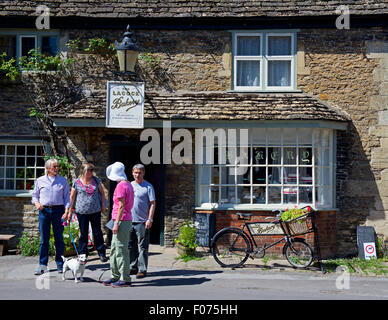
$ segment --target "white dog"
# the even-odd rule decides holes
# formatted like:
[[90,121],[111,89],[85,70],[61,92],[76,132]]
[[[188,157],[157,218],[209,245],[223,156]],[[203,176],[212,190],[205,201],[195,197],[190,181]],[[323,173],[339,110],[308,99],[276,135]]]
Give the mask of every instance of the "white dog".
[[62,280],[65,280],[65,275],[66,271],[71,270],[75,279],[75,283],[79,282],[78,281],[77,276],[78,272],[80,275],[80,281],[83,281],[83,275],[87,261],[86,254],[79,254],[77,258],[67,259],[63,256],[61,257],[64,261],[63,270]]

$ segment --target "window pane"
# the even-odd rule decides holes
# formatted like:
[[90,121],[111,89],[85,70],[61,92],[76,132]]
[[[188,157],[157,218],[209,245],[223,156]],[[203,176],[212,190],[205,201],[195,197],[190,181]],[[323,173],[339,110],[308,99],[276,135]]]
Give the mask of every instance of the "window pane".
[[41,50],[43,54],[51,56],[55,56],[57,52],[57,38],[54,36],[46,36],[42,37],[42,46]]
[[275,203],[281,203],[281,187],[269,187],[268,190],[268,203],[272,204]]
[[24,178],[25,173],[25,169],[24,168],[22,169],[16,169],[16,178]]
[[17,146],[17,155],[24,156],[25,154],[25,146]]
[[281,167],[268,167],[268,183],[271,184],[281,184],[282,174],[282,172]]
[[5,165],[5,162],[4,157],[0,157],[0,167]]
[[13,146],[7,146],[7,155],[14,155],[15,153],[15,147]]
[[252,183],[255,184],[265,184],[266,182],[266,168],[264,167],[255,167],[253,168],[252,169],[253,179]]
[[291,86],[291,61],[268,61],[268,86]]
[[26,190],[32,190],[34,185],[34,180],[27,180],[26,183]]
[[289,36],[269,36],[268,39],[268,55],[272,56],[287,55],[291,55],[291,37]]
[[298,188],[296,187],[284,187],[283,192],[283,202],[286,203],[297,203],[297,194]]
[[284,184],[297,184],[297,176],[296,167],[285,167],[284,170]]
[[218,203],[219,201],[219,187],[211,187],[211,202],[214,203]]
[[321,187],[315,188],[316,190],[316,201],[317,205],[321,205],[321,206],[330,204],[330,192],[329,188]]
[[5,176],[5,172],[4,168],[0,168],[0,178],[4,178]]
[[36,169],[36,176],[37,178],[44,175],[45,173],[45,169]]
[[219,167],[211,167],[211,183],[214,184],[219,184]]
[[35,164],[39,167],[44,167],[45,162],[43,158],[41,157],[37,157],[37,164]]
[[4,145],[0,145],[0,155],[4,155],[5,153],[5,146]]
[[296,129],[294,128],[284,128],[283,131],[283,144],[285,145],[289,145],[296,146]]
[[4,180],[6,181],[5,185],[5,189],[10,190],[14,190],[14,181],[12,180]]
[[14,178],[15,174],[15,170],[12,168],[7,168],[6,171],[6,177],[9,178]]
[[239,198],[238,200],[237,198],[237,203],[245,203],[249,204],[251,203],[251,199],[250,187],[241,187],[243,186],[239,187],[238,186],[237,190]]
[[312,144],[312,129],[302,128],[300,129],[298,129],[298,141],[300,146],[305,145],[311,146]]
[[312,167],[299,167],[299,184],[303,184],[312,185]]
[[316,181],[316,185],[320,185],[329,186],[330,184],[330,168],[325,168],[318,167],[314,169],[316,170],[315,171],[316,177],[315,175]]
[[33,157],[29,157],[25,158],[27,159],[27,166],[35,166],[35,158]]
[[7,60],[13,57],[16,57],[16,36],[14,36],[0,35],[0,53],[1,53],[5,52],[7,55]]
[[312,203],[312,187],[300,187],[299,190],[299,203]]
[[284,148],[283,151],[284,152],[283,157],[283,163],[286,164],[296,164],[296,148],[292,147],[294,148],[289,147],[291,148]]
[[263,204],[266,202],[266,198],[265,187],[261,187],[254,186],[253,189],[253,195],[252,193],[253,199],[253,203],[259,203]]
[[330,154],[329,149],[317,148],[315,148],[315,164],[318,165],[324,166],[328,166],[330,161],[329,162]]
[[260,52],[260,37],[256,36],[238,36],[237,39],[237,55],[242,56],[256,56],[261,55]]
[[268,141],[269,145],[279,145],[280,147],[281,141],[281,129],[277,128],[271,128],[267,130],[268,137]]
[[251,169],[246,167],[245,174],[237,176],[237,183],[240,184],[250,184],[251,182]]
[[4,181],[6,180],[0,179],[0,190],[3,190],[4,188]]
[[299,164],[310,165],[312,164],[312,148],[299,148]]
[[34,176],[34,169],[26,169],[26,178],[28,179],[32,179],[36,178]]
[[27,155],[34,156],[35,156],[35,146],[27,146]]
[[15,166],[15,157],[7,157],[6,160],[6,165],[9,166],[13,166],[11,167]]
[[266,143],[266,132],[265,128],[255,128],[251,130],[250,133],[252,137],[252,143],[254,144],[261,145],[265,145]]
[[210,188],[206,186],[207,187],[201,187],[200,190],[200,195],[201,203],[209,203],[210,201],[209,196],[209,192]]
[[35,49],[36,46],[35,41],[35,37],[21,37],[21,55],[24,56],[28,55],[28,53],[31,49]]
[[281,148],[279,147],[274,147],[272,148],[268,148],[268,153],[269,155],[268,160],[268,164],[281,164]]
[[245,61],[239,60],[241,61],[237,61],[237,86],[260,86],[260,61]]
[[221,167],[221,184],[235,184],[235,174],[234,176],[235,171],[235,167]]
[[24,181],[22,180],[16,180],[16,190],[24,190]]
[[236,202],[235,187],[233,186],[231,187],[221,187],[221,204],[224,203],[239,203],[237,202]]
[[264,165],[266,162],[266,148],[264,147],[253,147],[253,164],[260,164]]
[[25,167],[25,157],[17,157],[17,159],[16,166],[19,167]]

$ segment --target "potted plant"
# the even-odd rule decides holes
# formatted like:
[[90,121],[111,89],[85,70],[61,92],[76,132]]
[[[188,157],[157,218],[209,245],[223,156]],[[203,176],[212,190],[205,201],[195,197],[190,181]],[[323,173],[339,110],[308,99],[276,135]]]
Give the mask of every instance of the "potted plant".
[[189,255],[194,256],[197,245],[198,247],[198,242],[196,238],[196,232],[197,234],[196,226],[189,221],[186,221],[180,228],[180,233],[178,237],[174,239],[175,244],[176,244],[178,254],[182,256],[183,255]]

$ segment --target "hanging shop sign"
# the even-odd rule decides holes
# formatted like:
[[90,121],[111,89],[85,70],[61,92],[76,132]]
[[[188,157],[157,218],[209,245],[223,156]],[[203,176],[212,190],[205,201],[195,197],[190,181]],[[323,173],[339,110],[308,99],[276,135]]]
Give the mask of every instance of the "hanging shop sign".
[[107,96],[106,119],[106,127],[111,128],[144,128],[144,82],[137,82],[107,81]]

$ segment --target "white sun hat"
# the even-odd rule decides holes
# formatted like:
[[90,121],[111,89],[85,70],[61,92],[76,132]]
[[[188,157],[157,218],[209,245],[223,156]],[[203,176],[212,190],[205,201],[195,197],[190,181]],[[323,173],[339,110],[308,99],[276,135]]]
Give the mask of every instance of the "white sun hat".
[[127,177],[125,173],[125,167],[123,163],[119,162],[115,162],[107,167],[106,172],[107,178],[113,181],[127,180]]

